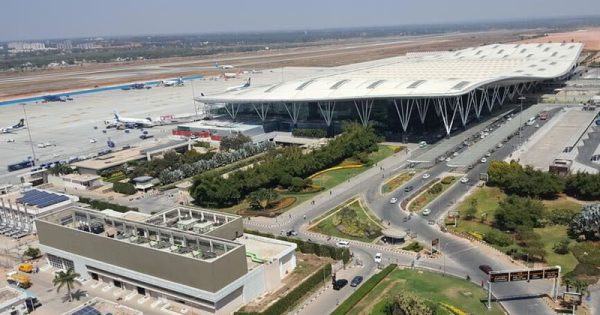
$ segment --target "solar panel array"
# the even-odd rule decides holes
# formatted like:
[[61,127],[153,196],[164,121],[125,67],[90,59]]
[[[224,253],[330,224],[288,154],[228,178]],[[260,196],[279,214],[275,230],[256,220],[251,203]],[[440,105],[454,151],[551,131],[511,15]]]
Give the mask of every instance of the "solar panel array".
[[70,314],[73,315],[101,315],[102,313],[93,307],[91,306],[85,306],[85,307]]
[[34,189],[24,192],[23,197],[17,199],[17,202],[28,205],[35,206],[38,208],[44,208],[70,199],[66,196]]

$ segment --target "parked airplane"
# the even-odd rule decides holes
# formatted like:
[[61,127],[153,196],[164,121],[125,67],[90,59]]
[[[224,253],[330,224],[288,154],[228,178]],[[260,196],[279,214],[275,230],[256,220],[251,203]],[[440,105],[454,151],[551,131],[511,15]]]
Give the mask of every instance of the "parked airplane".
[[129,118],[120,116],[118,112],[114,111],[114,121],[117,126],[123,126],[123,125],[127,127],[129,126],[138,127],[150,127],[154,126],[154,124],[150,118],[140,119],[142,118]]
[[165,80],[161,81],[161,84],[166,87],[179,86],[183,86],[184,84],[184,82],[182,78],[180,77],[174,80]]
[[227,92],[232,91],[238,91],[250,87],[251,83],[251,78],[248,78],[248,79],[244,84],[237,86],[230,87],[226,89]]
[[10,133],[17,130],[24,128],[25,128],[25,121],[22,117],[17,124],[4,128],[0,129],[1,133]]
[[235,67],[232,65],[221,65],[217,63],[215,63],[215,67],[217,68],[224,69],[232,69]]

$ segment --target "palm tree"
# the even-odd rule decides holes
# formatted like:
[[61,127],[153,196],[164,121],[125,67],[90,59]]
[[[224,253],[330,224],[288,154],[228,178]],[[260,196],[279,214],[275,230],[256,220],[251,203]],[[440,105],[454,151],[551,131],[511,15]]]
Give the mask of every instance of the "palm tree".
[[66,286],[69,298],[69,302],[72,302],[73,298],[71,290],[72,290],[75,284],[81,284],[76,280],[81,274],[76,273],[73,268],[69,268],[66,272],[62,271],[58,272],[53,280],[53,284],[57,289],[58,293],[62,287]]
[[569,290],[570,288],[573,284],[573,282],[571,278],[563,278],[563,285],[567,286],[566,287],[566,292],[570,292]]

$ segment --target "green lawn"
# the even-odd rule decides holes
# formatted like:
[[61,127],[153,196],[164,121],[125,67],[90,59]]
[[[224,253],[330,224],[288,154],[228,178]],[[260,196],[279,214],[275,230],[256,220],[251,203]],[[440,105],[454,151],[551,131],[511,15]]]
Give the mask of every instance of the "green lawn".
[[391,297],[402,291],[408,291],[432,302],[445,303],[453,306],[469,314],[484,314],[499,315],[503,313],[497,303],[493,303],[491,311],[481,302],[487,298],[486,292],[483,289],[472,283],[462,279],[430,272],[419,271],[408,269],[397,269],[391,273],[383,280],[352,309],[348,314],[385,314],[385,307]]
[[[359,174],[369,169],[367,166],[359,168],[339,169],[326,172],[312,178],[313,184],[323,188],[321,191],[309,193],[303,193],[287,192],[279,194],[282,197],[295,197],[297,202],[283,210],[285,212],[300,204],[313,198],[321,192],[329,190]],[[379,151],[369,153],[369,158],[373,163],[378,162],[394,154],[394,151],[397,146],[379,144]],[[219,208],[216,210],[232,213],[234,213],[249,206],[245,200],[240,203],[229,208]],[[339,165],[356,164],[358,163],[351,159],[347,159]]]
[[[492,221],[496,209],[499,203],[506,195],[498,187],[481,187],[463,201],[457,208],[461,212],[465,211],[469,206],[472,200],[477,200],[477,213],[472,221],[458,219],[458,224],[456,228],[449,226],[456,231],[472,235],[473,232],[484,235],[494,228],[488,224],[481,224],[481,215],[487,212],[487,220]],[[567,227],[560,225],[550,225],[543,228],[537,228],[533,230],[541,236],[541,240],[547,253],[546,262],[549,265],[560,265],[565,272],[573,270],[577,264],[577,260],[571,252],[565,255],[561,255],[554,253],[553,248],[554,244],[567,237]],[[544,200],[543,202],[547,210],[572,208],[577,209],[581,208],[581,204],[577,202],[562,197],[554,200]],[[511,248],[521,248],[515,244],[503,247],[491,244],[494,247],[504,252]],[[571,248],[575,242],[573,241],[570,246]],[[452,223],[452,220],[447,221]]]
[[[434,184],[430,187],[422,194],[418,196],[410,203],[409,208],[410,211],[417,212],[421,210],[428,204],[440,195],[444,193],[447,189],[455,183],[458,178],[457,176],[450,176],[453,180],[448,184],[444,184],[441,180]],[[432,193],[430,188],[438,183],[442,183],[442,190],[438,193]]]
[[[357,198],[355,201],[346,202],[342,205],[338,206],[331,211],[327,211],[327,215],[322,215],[316,221],[314,226],[310,228],[311,231],[331,236],[367,242],[371,242],[381,236],[381,231],[382,227],[374,215],[369,213],[369,210],[364,208]],[[351,217],[355,220],[350,223],[343,220],[341,224],[337,223],[341,218],[341,212],[344,208],[348,208],[351,212]],[[363,234],[364,230],[363,228],[367,224],[374,233],[370,235]],[[354,223],[364,224],[363,226],[359,226]],[[345,229],[349,233],[345,233],[341,228]]]

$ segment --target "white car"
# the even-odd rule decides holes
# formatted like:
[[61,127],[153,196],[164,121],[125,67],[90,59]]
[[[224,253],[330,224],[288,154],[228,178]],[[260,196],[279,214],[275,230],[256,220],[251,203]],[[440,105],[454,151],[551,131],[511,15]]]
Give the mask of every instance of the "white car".
[[422,177],[424,179],[428,179],[430,176],[430,174],[426,173],[424,173]]
[[419,147],[422,148],[426,146],[427,146],[427,142],[425,141],[420,141],[419,143]]
[[469,179],[466,177],[462,177],[464,178],[461,178],[460,182],[464,184],[468,183]]
[[338,241],[336,244],[337,247],[342,248],[349,248],[349,244],[350,245],[348,241]]
[[97,142],[96,139],[92,139],[94,138],[90,139],[90,143],[96,143]]
[[450,162],[452,158],[451,157],[447,157],[445,160],[446,162]]
[[489,153],[488,151],[485,155],[486,157],[490,157],[491,155],[490,151]]
[[455,157],[456,157],[460,154],[458,152],[454,152],[453,155]]
[[394,204],[397,203],[398,199],[394,197],[390,199],[390,204]]
[[9,143],[11,143],[15,142],[15,139],[14,139],[10,138],[12,139],[7,139],[8,144]]
[[481,158],[480,162],[482,163],[486,163],[487,161],[488,160],[484,157],[482,158]]
[[422,215],[426,216],[430,214],[431,212],[432,211],[428,208],[427,208],[422,211]]
[[382,261],[382,254],[380,253],[376,253],[374,257],[374,261],[377,263],[381,263]]

